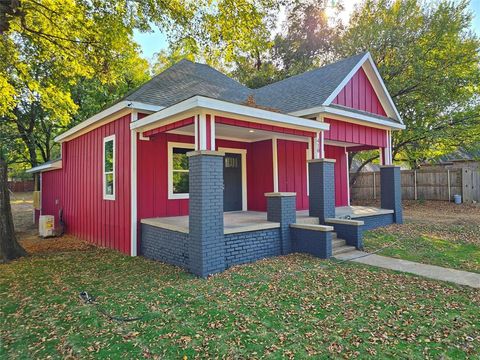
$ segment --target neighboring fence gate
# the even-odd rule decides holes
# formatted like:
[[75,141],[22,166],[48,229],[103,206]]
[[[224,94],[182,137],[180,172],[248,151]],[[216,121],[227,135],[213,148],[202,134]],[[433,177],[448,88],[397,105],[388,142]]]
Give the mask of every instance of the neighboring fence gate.
[[[402,180],[402,199],[413,200],[438,200],[451,201],[456,194],[461,195],[464,202],[480,202],[480,171],[468,168],[462,168],[460,169],[436,169],[414,170],[405,170],[401,172]],[[355,182],[351,188],[351,200],[375,200],[380,198],[380,172],[362,172],[357,177]]]

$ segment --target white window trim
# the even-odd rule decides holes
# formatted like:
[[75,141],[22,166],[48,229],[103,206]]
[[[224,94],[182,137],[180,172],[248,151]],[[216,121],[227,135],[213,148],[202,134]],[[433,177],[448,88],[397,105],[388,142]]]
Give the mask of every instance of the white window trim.
[[175,194],[173,191],[173,148],[181,148],[192,149],[192,152],[195,148],[195,144],[187,143],[172,142],[168,142],[167,156],[168,160],[167,159],[168,167],[168,200],[183,199],[189,199],[189,193],[181,194]]
[[[116,158],[115,154],[116,150],[116,142],[115,135],[111,135],[106,137],[103,139],[103,146],[102,150],[103,154],[102,171],[103,181],[102,179],[103,185],[103,199],[106,200],[115,200],[116,189],[115,185],[116,177]],[[105,170],[105,146],[108,141],[113,141],[113,163],[112,161],[113,167],[112,171],[113,179],[113,194],[106,194],[106,176],[107,172]]]
[[247,169],[246,158],[247,150],[245,149],[232,148],[224,147],[220,147],[219,146],[218,151],[226,153],[239,154],[241,155],[241,159],[242,165],[241,169],[242,171],[242,211],[247,211],[248,207],[248,205],[247,198],[248,200],[247,191]]

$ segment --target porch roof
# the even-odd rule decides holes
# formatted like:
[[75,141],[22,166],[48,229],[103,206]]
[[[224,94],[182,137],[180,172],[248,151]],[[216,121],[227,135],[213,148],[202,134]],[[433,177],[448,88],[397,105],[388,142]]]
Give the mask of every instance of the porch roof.
[[157,126],[161,123],[168,122],[169,119],[177,120],[191,116],[201,112],[211,112],[215,115],[234,117],[240,120],[247,120],[264,123],[272,125],[281,126],[315,132],[329,130],[329,124],[313,120],[285,114],[269,110],[262,109],[251,106],[237,104],[217,99],[213,99],[203,96],[193,96],[193,97],[175,104],[134,122],[130,124],[130,128],[139,131],[146,131]]

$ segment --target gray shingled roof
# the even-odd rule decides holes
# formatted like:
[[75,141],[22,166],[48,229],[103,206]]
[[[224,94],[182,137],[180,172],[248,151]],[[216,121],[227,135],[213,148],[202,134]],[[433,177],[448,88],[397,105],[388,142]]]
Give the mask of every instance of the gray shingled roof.
[[124,98],[124,100],[137,101],[150,104],[167,107],[196,95],[200,95],[231,102],[238,103],[243,103],[247,98],[251,90],[225,75],[219,72],[208,65],[196,63],[186,60],[182,60],[153,78],[148,82]]
[[257,104],[278,109],[283,112],[287,113],[322,105],[325,101],[345,78],[365,54],[365,52],[322,67],[317,69],[306,72],[260,88],[255,91],[255,99]]
[[199,95],[239,104],[245,104],[249,96],[253,96],[257,105],[276,110],[283,113],[288,113],[317,106],[321,106],[366,53],[362,53],[339,61],[314,70],[309,71],[257,89],[250,89],[207,65],[192,62],[187,60],[183,60],[170,67],[124,98],[124,100],[136,101],[166,107],[173,105],[194,96]]

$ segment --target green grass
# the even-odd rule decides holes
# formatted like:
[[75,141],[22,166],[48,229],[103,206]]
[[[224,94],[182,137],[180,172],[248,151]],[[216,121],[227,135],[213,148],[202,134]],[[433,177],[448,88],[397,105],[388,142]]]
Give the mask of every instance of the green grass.
[[[351,357],[366,358],[479,358],[480,351],[479,291],[398,273],[376,269],[356,264],[338,263],[297,255],[275,258],[235,268],[207,280],[195,278],[177,268],[141,258],[130,258],[106,249],[81,252],[31,257],[0,266],[0,358],[64,358],[70,355],[80,358],[195,358],[337,358]],[[111,314],[126,316],[144,315],[143,320],[131,323],[120,323],[108,320],[96,311],[95,306],[82,304],[77,295],[83,289],[96,296],[98,305]]]
[[432,235],[404,234],[391,233],[384,229],[380,229],[374,231],[366,232],[364,240],[365,249],[369,252],[384,248],[379,255],[388,256],[408,260],[452,268],[480,273],[480,246],[474,243],[470,243],[457,240],[446,240]]

